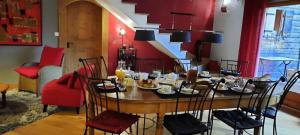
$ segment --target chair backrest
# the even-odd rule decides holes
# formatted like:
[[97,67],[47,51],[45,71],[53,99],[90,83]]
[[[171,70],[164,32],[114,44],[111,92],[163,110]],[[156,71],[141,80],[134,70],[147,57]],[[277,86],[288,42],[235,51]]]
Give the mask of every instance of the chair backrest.
[[[276,81],[255,81],[252,83],[258,85],[265,84],[269,84],[267,85],[266,85],[265,89],[255,89],[255,93],[257,93],[257,95],[253,103],[251,101],[251,98],[248,107],[249,108],[251,108],[250,105],[250,103],[252,103],[252,108],[256,107],[256,108],[260,108],[257,113],[261,114],[259,113],[263,110],[261,109],[266,109],[269,105],[271,99],[273,95],[276,88],[280,82],[284,82],[286,80],[285,77],[281,77]],[[252,98],[253,94],[251,97]]]
[[43,49],[41,56],[40,62],[39,66],[41,67],[49,65],[60,66],[62,65],[63,61],[64,53],[64,49],[62,48],[54,48],[46,46]]
[[156,58],[138,58],[136,62],[137,63],[136,66],[137,66],[136,68],[138,72],[147,72],[151,73],[153,71],[158,70],[162,72],[160,73],[165,73],[165,68],[164,61],[162,59]]
[[230,71],[233,73],[241,73],[243,70],[246,75],[247,73],[249,62],[247,61],[243,61],[231,60],[227,60],[221,59],[221,65],[220,63],[221,70],[225,70]]
[[[94,113],[96,117],[98,115],[106,109],[109,108],[108,99],[108,93],[114,93],[116,94],[117,106],[116,110],[119,112],[120,111],[119,100],[119,96],[118,92],[119,90],[117,86],[116,81],[113,79],[97,79],[87,78],[87,77],[76,72],[74,72],[74,76],[76,76],[79,80],[81,84],[81,90],[83,91],[85,108],[86,112],[86,120],[88,121],[91,117],[90,118],[90,113]],[[89,105],[93,107],[95,109],[91,112],[88,111],[90,111],[88,108]],[[111,83],[115,86],[107,86],[107,82]],[[86,94],[86,89],[88,93],[88,97]],[[102,86],[99,86],[99,84],[101,85],[102,83]]]
[[[87,78],[91,78],[98,79],[103,78],[108,75],[108,70],[107,65],[103,57],[101,56],[99,57],[85,58],[81,58],[80,57],[79,62],[81,62],[85,70]],[[101,72],[104,70],[106,72]]]
[[[204,108],[207,101],[210,106],[208,117],[208,121],[210,121],[211,111],[213,98],[210,100],[208,100],[208,98],[213,88],[214,87],[218,87],[221,82],[226,82],[224,81],[226,80],[222,79],[214,85],[212,85],[207,83],[203,84],[204,83],[199,82],[192,84],[193,83],[188,83],[185,81],[183,81],[180,87],[178,92],[181,93],[182,89],[185,87],[193,86],[192,87],[193,90],[192,93],[196,93],[197,90],[199,94],[195,94],[195,95],[185,99],[189,101],[188,105],[186,109],[185,113],[189,113],[193,115],[195,118],[199,118],[197,117],[200,116],[200,121],[202,121],[202,115],[205,108]],[[180,95],[178,93],[176,101],[176,106],[175,115],[177,115],[178,111],[178,104],[180,99]],[[213,95],[212,97],[214,97]]]
[[284,87],[283,93],[280,98],[280,100],[276,107],[276,108],[278,111],[281,107],[287,95],[290,90],[298,80],[300,77],[300,71],[296,71],[298,72],[295,72],[287,82],[285,86]]

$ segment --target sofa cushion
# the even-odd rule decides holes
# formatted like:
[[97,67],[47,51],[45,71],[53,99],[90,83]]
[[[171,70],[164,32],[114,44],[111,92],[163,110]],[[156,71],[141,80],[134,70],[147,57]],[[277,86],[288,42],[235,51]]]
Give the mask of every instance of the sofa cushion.
[[42,94],[42,102],[43,104],[52,105],[64,106],[71,107],[79,107],[79,106],[83,105],[84,97],[81,90],[79,89],[74,89],[70,88],[66,85],[63,85],[56,82],[58,81],[57,79],[49,82],[43,87]]
[[34,79],[38,78],[39,67],[37,66],[23,66],[25,67],[21,67],[15,70],[17,72],[21,75],[22,75],[29,78]]
[[64,84],[67,85],[70,78],[71,78],[72,74],[68,73],[70,74],[66,74],[59,78],[57,82],[60,84]]
[[45,66],[50,65],[60,66],[62,62],[62,60],[64,53],[63,54],[64,50],[63,48],[54,48],[46,46],[45,46],[42,52],[41,58],[39,66],[41,67]]

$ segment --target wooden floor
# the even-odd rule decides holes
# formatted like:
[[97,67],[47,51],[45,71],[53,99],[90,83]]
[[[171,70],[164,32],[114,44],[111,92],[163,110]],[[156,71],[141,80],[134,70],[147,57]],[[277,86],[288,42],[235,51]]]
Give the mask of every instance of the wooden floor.
[[[84,114],[76,115],[75,112],[59,112],[39,121],[23,127],[21,127],[13,131],[9,132],[3,135],[79,135],[83,134],[84,128],[85,116]],[[282,112],[280,112],[278,116],[278,127],[279,135],[298,135],[300,132],[300,119],[287,114]],[[213,135],[233,135],[233,130],[229,127],[223,123],[215,119],[215,123],[213,129]],[[268,120],[266,126],[266,130],[265,135],[272,135],[272,121]],[[146,135],[154,135],[155,131],[155,126],[154,126],[146,131]],[[146,125],[151,127],[151,121],[147,121]],[[165,135],[171,135],[166,129],[164,132]],[[104,134],[102,132],[96,132],[96,135]],[[148,117],[152,118],[156,115],[147,115]],[[140,121],[139,127],[142,127],[142,121]],[[140,129],[140,133],[138,134],[142,134],[142,130]],[[248,132],[252,132],[251,130]],[[126,135],[126,133],[123,134]]]

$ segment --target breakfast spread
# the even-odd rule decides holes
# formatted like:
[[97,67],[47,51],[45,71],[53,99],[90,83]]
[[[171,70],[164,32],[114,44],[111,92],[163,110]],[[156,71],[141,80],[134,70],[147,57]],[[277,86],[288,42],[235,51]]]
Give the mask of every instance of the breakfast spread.
[[153,88],[157,88],[157,85],[153,82],[155,81],[148,79],[150,80],[144,80],[138,81],[138,86],[142,88],[148,88],[146,89],[151,88],[149,89]]

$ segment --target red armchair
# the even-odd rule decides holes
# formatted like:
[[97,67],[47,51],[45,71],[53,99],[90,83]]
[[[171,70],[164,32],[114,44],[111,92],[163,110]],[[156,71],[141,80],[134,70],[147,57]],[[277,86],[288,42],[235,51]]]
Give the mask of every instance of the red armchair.
[[56,79],[62,76],[63,71],[62,67],[64,52],[63,48],[54,48],[46,46],[45,46],[42,52],[40,63],[26,63],[21,67],[15,70],[17,72],[20,74],[19,83],[19,90],[24,90],[31,91],[37,94],[37,95],[42,92],[41,90],[44,85],[48,82],[54,79]]
[[[58,79],[53,80],[47,83],[43,88],[42,96],[41,101],[42,99],[42,104],[44,104],[44,109],[42,110],[46,113],[48,105],[54,105],[68,107],[76,107],[77,114],[79,114],[80,107],[83,105],[84,99],[83,91],[81,89],[81,85],[79,79],[78,79],[71,74],[65,74],[65,75]],[[80,69],[81,71],[84,69]]]

